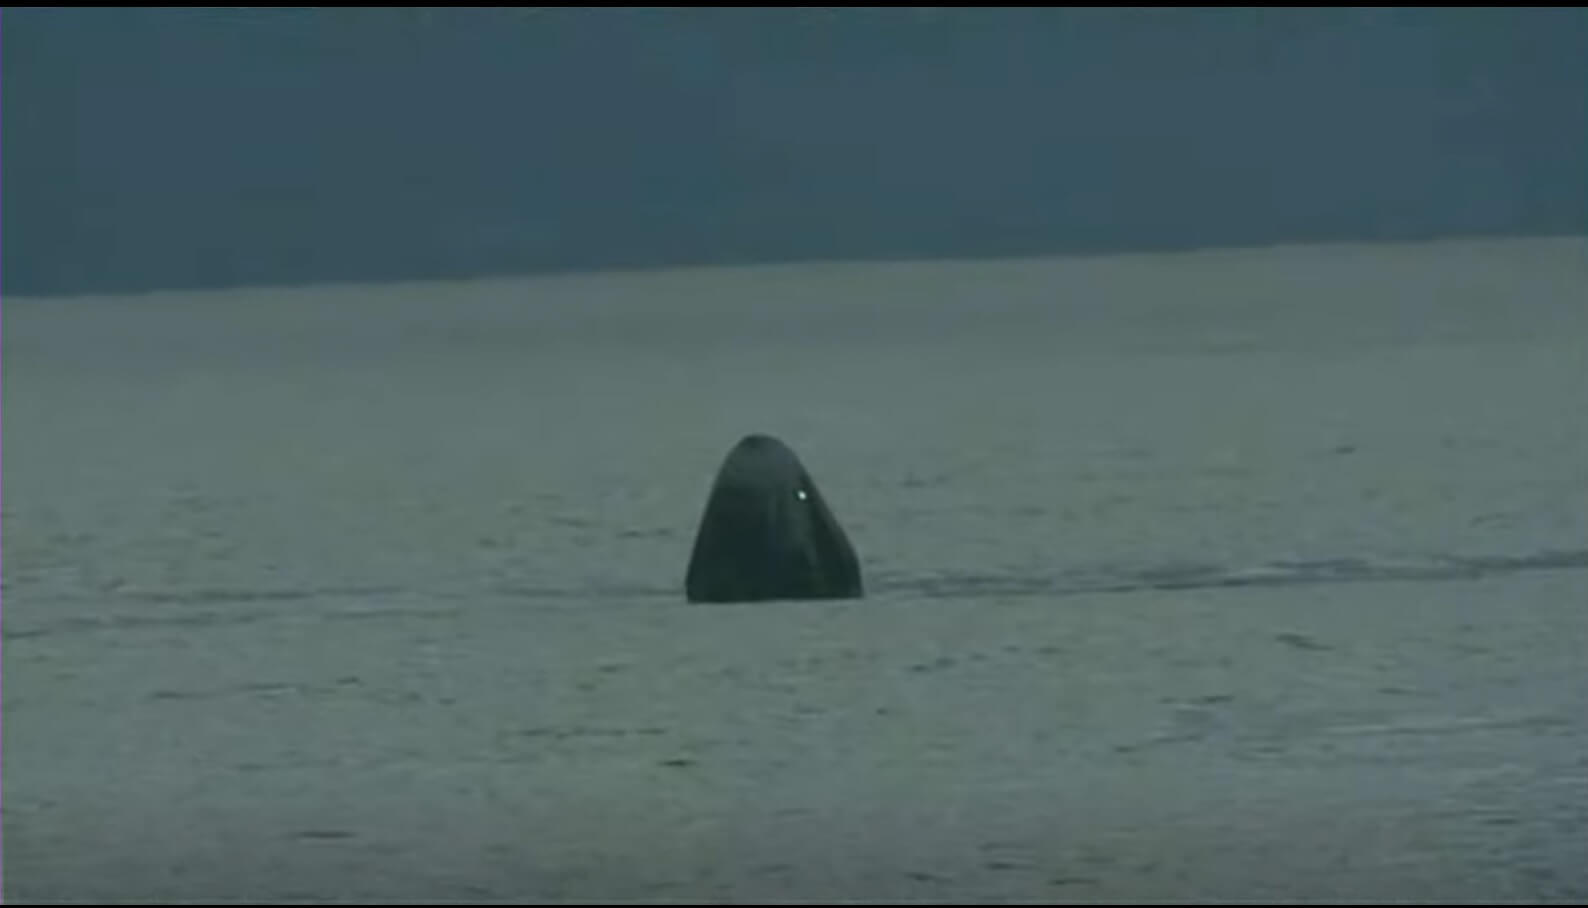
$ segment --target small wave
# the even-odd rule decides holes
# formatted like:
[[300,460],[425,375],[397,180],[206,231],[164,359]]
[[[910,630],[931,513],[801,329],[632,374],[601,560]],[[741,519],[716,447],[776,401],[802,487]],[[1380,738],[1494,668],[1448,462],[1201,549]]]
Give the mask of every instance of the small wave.
[[[217,589],[119,590],[100,600],[172,605],[178,609],[74,616],[32,626],[7,621],[2,638],[11,642],[64,633],[156,628],[214,628],[282,620],[376,620],[395,617],[458,619],[481,608],[525,606],[540,609],[594,608],[599,609],[684,605],[681,586],[657,584],[587,584],[576,586],[509,584],[474,590],[431,591],[378,586],[294,589]],[[1346,558],[1272,561],[1240,568],[1192,561],[1129,568],[1082,566],[1048,576],[965,573],[921,575],[877,574],[868,585],[868,597],[879,599],[986,599],[1071,596],[1152,591],[1184,591],[1377,582],[1446,582],[1534,572],[1588,569],[1588,549],[1542,551],[1523,555],[1456,556],[1442,555],[1403,559]],[[279,603],[312,604],[313,608],[282,608]]]
[[625,584],[590,584],[579,586],[558,586],[519,584],[499,584],[490,589],[491,595],[548,602],[591,601],[626,601],[656,599],[675,599],[681,595],[681,585],[670,586]]
[[[332,619],[351,619],[408,612],[435,612],[434,608],[392,607],[391,598],[406,595],[402,588],[381,586],[349,586],[289,589],[207,588],[177,589],[118,588],[97,596],[41,597],[51,603],[81,611],[85,606],[95,608],[96,614],[78,614],[46,622],[17,624],[14,611],[6,615],[2,638],[9,642],[69,633],[148,628],[217,628],[290,618],[317,617]],[[172,606],[128,611],[117,606],[128,602],[141,606]],[[315,608],[283,608],[282,604],[301,605],[314,604]],[[367,604],[373,598],[386,600],[376,605]]]
[[261,589],[215,588],[148,590],[141,589],[119,590],[113,594],[115,598],[154,604],[196,605],[306,601],[336,598],[356,598],[392,595],[402,592],[401,588],[386,586],[350,586],[301,589]]
[[116,614],[97,616],[81,616],[30,626],[5,628],[3,640],[13,642],[68,633],[100,632],[145,629],[172,629],[181,628],[202,630],[241,626],[272,621],[309,618],[327,621],[369,620],[396,617],[454,617],[462,610],[457,606],[442,607],[380,607],[348,608],[310,612],[292,612],[279,609],[242,609],[208,610],[178,614]]
[[1079,568],[1052,576],[1002,576],[967,574],[880,578],[871,585],[873,595],[937,598],[965,598],[1051,596],[1152,591],[1180,591],[1374,582],[1458,581],[1537,571],[1579,570],[1588,568],[1588,549],[1578,550],[1554,550],[1515,556],[1463,556],[1441,555],[1410,559],[1345,558],[1306,560],[1277,560],[1243,568],[1199,563],[1170,564],[1130,569]]

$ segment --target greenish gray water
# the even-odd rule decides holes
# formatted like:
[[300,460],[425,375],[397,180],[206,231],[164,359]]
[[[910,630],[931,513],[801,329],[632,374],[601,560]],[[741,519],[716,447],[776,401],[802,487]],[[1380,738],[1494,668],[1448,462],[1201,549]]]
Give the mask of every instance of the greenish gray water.
[[[1121,669],[1173,620],[1097,593],[1179,590],[1208,621],[1228,595],[1231,642],[1264,620],[1247,587],[1317,586],[1343,615],[1382,611],[1405,634],[1462,585],[1492,591],[1493,607],[1461,606],[1462,621],[1504,623],[1503,610],[1532,608],[1504,591],[1542,589],[1552,621],[1588,576],[1588,243],[1567,240],[1250,251],[1064,261],[822,266],[5,303],[5,592],[8,844],[7,885],[54,897],[127,890],[87,880],[71,855],[86,778],[186,755],[201,776],[263,743],[187,745],[147,730],[223,709],[196,706],[83,752],[74,707],[113,712],[114,690],[144,690],[136,710],[180,708],[206,671],[254,694],[317,689],[334,708],[338,678],[379,674],[375,652],[414,654],[438,622],[482,634],[450,658],[520,642],[575,619],[583,630],[544,632],[569,645],[567,671],[677,642],[670,632],[711,634],[712,613],[769,647],[780,634],[823,653],[861,631],[871,652],[983,610],[972,636],[994,651],[998,621],[1020,616],[1002,645],[1019,648],[1044,621],[1114,607],[1138,616],[1107,650]],[[745,432],[776,433],[803,457],[860,551],[870,597],[861,603],[702,612],[681,602],[682,573],[706,490],[723,453]],[[356,746],[307,713],[276,729],[332,763],[411,722],[445,738],[444,705],[428,718],[342,713],[367,731]],[[1240,871],[1225,866],[1204,896],[1408,893],[1381,867],[1359,887],[1242,888]],[[722,896],[921,897],[856,877],[828,890],[792,882],[702,889]],[[468,888],[360,887],[322,867],[303,897],[367,890],[379,897],[464,897]],[[491,890],[571,897],[689,897],[692,890],[603,888],[588,867],[585,886]],[[1556,663],[1536,703],[1547,730],[1584,728],[1546,709],[1570,682]],[[1557,866],[1553,883],[1476,894],[1588,892]],[[958,897],[1052,897],[1052,892],[964,884]],[[193,891],[115,863],[160,898]],[[212,779],[197,803],[222,811],[233,782]],[[308,619],[323,619],[335,652],[297,635]],[[843,701],[822,668],[803,667],[802,682]],[[955,627],[918,660],[955,660]],[[867,752],[849,726],[825,732],[832,746]],[[452,677],[452,698],[523,696],[472,688]],[[1295,596],[1274,600],[1276,615],[1298,616]],[[1121,896],[1175,891],[1119,884]],[[569,711],[638,708],[585,701]],[[1239,645],[1221,663],[1240,679]],[[636,644],[624,624],[652,629]],[[1168,672],[1163,696],[1185,683]]]
[[1369,248],[1005,264],[853,266],[26,303],[6,307],[6,578],[11,630],[51,620],[65,599],[130,608],[366,591],[562,599],[674,598],[706,487],[724,451],[747,431],[779,434],[806,459],[863,553],[871,588],[881,595],[1032,591],[1243,577],[1275,561],[1360,562],[1360,571],[1470,569],[1571,559],[1588,538],[1588,412],[1588,309],[1579,241]]

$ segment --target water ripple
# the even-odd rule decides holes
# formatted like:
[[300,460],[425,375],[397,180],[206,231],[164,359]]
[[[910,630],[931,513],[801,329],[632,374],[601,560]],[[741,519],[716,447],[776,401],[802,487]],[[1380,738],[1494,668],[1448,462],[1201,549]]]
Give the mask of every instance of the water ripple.
[[[16,641],[64,633],[128,630],[138,628],[210,628],[279,620],[375,620],[403,616],[456,620],[479,608],[523,606],[538,609],[641,607],[684,605],[681,590],[671,585],[596,584],[573,587],[509,584],[478,590],[431,591],[372,586],[325,589],[186,589],[110,592],[93,604],[110,606],[104,614],[80,615],[34,624],[5,623],[4,640]],[[1460,556],[1446,555],[1396,559],[1348,558],[1272,561],[1242,568],[1203,563],[1172,563],[1135,567],[1080,566],[1051,575],[1008,575],[975,573],[877,574],[868,583],[868,596],[877,599],[995,599],[1161,591],[1186,591],[1375,582],[1449,582],[1533,572],[1588,569],[1588,548],[1515,555]],[[116,611],[116,602],[176,607],[148,612]]]
[[1078,568],[1050,576],[1009,576],[974,574],[941,574],[925,577],[880,577],[870,585],[873,595],[937,598],[974,598],[1071,595],[1149,591],[1186,591],[1254,587],[1270,587],[1371,582],[1432,582],[1466,580],[1537,571],[1579,570],[1588,568],[1588,549],[1550,550],[1525,555],[1501,556],[1461,556],[1445,555],[1399,559],[1346,558],[1306,560],[1277,560],[1243,568],[1201,563],[1168,564],[1130,569]]

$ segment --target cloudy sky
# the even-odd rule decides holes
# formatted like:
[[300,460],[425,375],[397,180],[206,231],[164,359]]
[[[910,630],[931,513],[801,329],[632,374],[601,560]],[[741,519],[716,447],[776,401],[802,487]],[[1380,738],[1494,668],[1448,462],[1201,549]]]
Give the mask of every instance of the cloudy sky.
[[758,9],[32,9],[4,11],[4,292],[19,294],[450,276],[562,269],[803,259],[1004,255],[1468,234],[1581,233],[1588,230],[1588,14],[1579,9],[1370,10]]

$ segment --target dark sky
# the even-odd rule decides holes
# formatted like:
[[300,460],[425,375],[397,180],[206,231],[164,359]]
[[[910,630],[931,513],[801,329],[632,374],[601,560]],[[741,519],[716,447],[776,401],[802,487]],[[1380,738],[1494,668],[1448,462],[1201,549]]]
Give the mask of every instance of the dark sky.
[[1131,250],[1298,241],[1588,232],[1588,10],[1563,8],[1262,10],[866,9],[154,9],[33,8],[4,11],[4,292],[25,294],[452,276],[578,268],[836,258],[963,256]]

